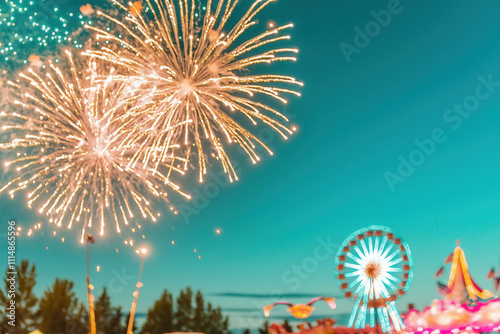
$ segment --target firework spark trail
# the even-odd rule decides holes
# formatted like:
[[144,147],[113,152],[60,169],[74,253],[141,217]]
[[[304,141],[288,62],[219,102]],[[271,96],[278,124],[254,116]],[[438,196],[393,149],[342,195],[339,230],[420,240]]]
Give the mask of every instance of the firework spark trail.
[[101,236],[104,232],[105,220],[110,219],[114,221],[118,233],[122,224],[128,225],[138,211],[144,219],[156,221],[159,214],[153,214],[151,201],[158,197],[167,201],[167,189],[178,192],[187,197],[170,178],[172,173],[182,172],[173,166],[177,159],[172,154],[168,154],[169,164],[165,164],[160,171],[146,164],[137,164],[134,168],[128,167],[130,158],[135,152],[134,146],[124,146],[122,137],[127,134],[129,106],[133,101],[134,93],[122,83],[113,80],[113,70],[107,70],[108,76],[104,76],[95,60],[89,60],[88,65],[80,71],[71,54],[67,50],[69,71],[64,72],[52,63],[44,76],[31,69],[20,75],[24,80],[20,83],[9,83],[23,92],[27,91],[22,99],[16,100],[15,104],[23,108],[22,112],[1,113],[3,131],[12,133],[17,137],[0,144],[0,149],[16,151],[17,158],[4,164],[16,168],[17,175],[0,189],[0,193],[7,191],[12,198],[20,190],[26,190],[28,207],[38,205],[38,211],[50,217],[49,221],[59,227],[65,225],[70,229],[75,223],[82,222],[82,239],[88,229],[98,228]]
[[244,75],[253,65],[296,60],[293,55],[299,51],[293,48],[274,48],[275,43],[287,40],[291,37],[283,34],[292,24],[271,28],[256,36],[237,44],[237,39],[256,23],[254,19],[258,13],[275,0],[256,0],[234,26],[229,27],[228,23],[238,2],[237,0],[219,0],[216,4],[208,0],[205,15],[201,17],[194,0],[145,0],[146,10],[138,9],[137,3],[130,3],[126,6],[114,1],[123,11],[125,18],[113,17],[100,11],[99,15],[114,23],[119,28],[110,30],[88,26],[86,27],[97,32],[97,39],[122,46],[120,52],[104,46],[101,50],[89,50],[84,53],[120,66],[129,72],[120,78],[131,83],[141,81],[145,102],[135,115],[137,131],[133,131],[125,140],[126,145],[137,144],[139,148],[128,166],[152,161],[156,169],[168,161],[169,147],[179,143],[189,154],[192,146],[197,154],[200,182],[207,171],[207,157],[211,155],[220,161],[230,180],[238,179],[226,150],[226,144],[235,143],[241,146],[254,164],[261,160],[256,150],[260,146],[272,154],[269,148],[236,119],[239,113],[254,126],[263,123],[275,130],[284,138],[293,133],[284,123],[288,122],[287,118],[275,109],[256,98],[266,96],[283,103],[288,101],[281,95],[290,94],[301,96],[298,92],[285,87],[292,85],[303,86],[295,78],[283,75]]

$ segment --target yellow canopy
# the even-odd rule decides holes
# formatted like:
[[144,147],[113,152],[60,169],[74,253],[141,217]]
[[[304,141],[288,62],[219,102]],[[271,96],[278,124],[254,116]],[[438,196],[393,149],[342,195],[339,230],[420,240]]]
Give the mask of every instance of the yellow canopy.
[[451,270],[448,285],[449,292],[446,297],[446,299],[450,299],[461,304],[466,302],[470,299],[475,300],[478,298],[485,300],[495,297],[490,291],[481,289],[472,279],[467,263],[464,252],[458,245],[453,254],[453,258]]
[[27,334],[44,334],[44,333],[37,329],[33,331]]

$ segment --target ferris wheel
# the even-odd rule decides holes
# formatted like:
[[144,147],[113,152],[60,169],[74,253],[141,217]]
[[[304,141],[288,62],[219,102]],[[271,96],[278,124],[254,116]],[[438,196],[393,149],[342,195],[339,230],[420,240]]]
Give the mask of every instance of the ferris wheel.
[[396,299],[407,292],[413,279],[413,261],[408,244],[396,237],[388,227],[374,225],[357,231],[350,235],[342,244],[335,258],[336,278],[338,283],[346,298],[355,297],[355,303],[347,327],[365,328],[367,323],[373,328],[379,323],[384,333],[391,333],[393,327],[397,332],[406,328],[406,327],[396,307]]

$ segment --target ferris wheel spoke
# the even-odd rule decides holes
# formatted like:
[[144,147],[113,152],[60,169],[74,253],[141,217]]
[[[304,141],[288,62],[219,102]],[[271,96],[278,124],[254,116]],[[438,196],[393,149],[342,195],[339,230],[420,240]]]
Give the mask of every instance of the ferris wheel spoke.
[[355,269],[361,269],[362,267],[362,265],[357,264],[345,263],[345,265],[344,263],[345,267],[347,267]]
[[393,247],[394,246],[393,244],[389,244],[385,250],[380,257],[380,258],[384,259],[388,256],[387,255]]
[[383,236],[385,237],[383,238],[381,243],[378,249],[377,257],[381,257],[382,254],[386,245],[388,238],[387,236]]
[[373,279],[370,279],[370,283],[369,281],[370,286],[369,291],[370,289],[369,298],[371,300],[373,300],[374,295],[375,291],[375,287],[373,281]]
[[388,267],[393,267],[393,265],[397,264],[403,261],[403,259],[402,258],[398,258],[398,259],[392,261],[387,264]]
[[345,278],[346,277],[360,276],[360,273],[361,275],[363,271],[361,269],[359,270],[358,270],[351,272],[345,274]]
[[374,237],[375,240],[374,245],[374,255],[378,257],[379,249],[379,239],[378,237]]
[[384,284],[383,284],[379,281],[377,282],[379,287],[380,287],[382,297],[387,298],[391,297],[390,296],[390,294],[387,290]]
[[402,268],[398,267],[388,267],[388,268],[384,270],[387,272],[402,272],[403,270]]
[[394,250],[393,254],[392,252],[391,255],[385,258],[385,261],[389,262],[390,261],[398,254],[402,252],[401,251],[398,247],[398,249]]
[[364,299],[365,303],[369,300],[369,296],[373,291],[373,280],[371,277],[366,280],[366,284],[365,295],[363,299]]
[[397,283],[401,282],[401,279],[398,278],[393,276],[394,275],[388,274],[390,273],[385,273],[384,277],[385,277],[390,280]]
[[355,328],[365,328],[366,322],[366,317],[368,298],[368,291],[365,291],[365,293],[363,297],[363,302],[360,308],[357,322]]
[[370,297],[371,300],[378,299],[380,294],[375,280],[372,280],[371,285],[372,283],[371,291],[372,289],[372,293]]
[[373,287],[374,295],[375,299],[380,299],[380,291],[376,283],[374,281],[373,283]]
[[388,306],[387,305],[388,312],[393,324],[396,331],[401,331],[402,327],[401,325],[402,321],[398,311],[397,310],[393,302],[390,302]]
[[354,246],[354,249],[363,262],[366,261],[366,257],[360,250],[358,246]]
[[353,281],[348,285],[348,288],[351,289],[355,287],[357,285],[362,281],[364,277],[360,275],[360,276]]
[[383,276],[379,278],[381,279],[380,280],[386,285],[393,290],[397,290],[397,287],[388,280],[387,277]]
[[361,301],[361,295],[359,295],[356,299],[348,324],[349,327],[352,327],[356,318],[358,312],[359,305]]
[[352,259],[358,263],[360,264],[362,261],[361,259],[357,257],[353,254],[350,252],[348,252],[346,253],[347,257],[348,257]]
[[358,286],[354,292],[355,294],[359,294],[364,289],[366,289],[367,278],[362,276],[359,277],[362,277],[361,281]]
[[369,253],[365,242],[364,239],[360,239],[362,240],[360,242],[363,249],[364,253],[366,256],[370,254]]

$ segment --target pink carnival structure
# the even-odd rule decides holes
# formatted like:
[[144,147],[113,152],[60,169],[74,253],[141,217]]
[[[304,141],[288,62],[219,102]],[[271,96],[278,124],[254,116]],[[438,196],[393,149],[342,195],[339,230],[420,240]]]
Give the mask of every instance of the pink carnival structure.
[[[445,297],[441,300],[435,300],[431,305],[420,312],[414,309],[409,311],[405,316],[406,332],[413,334],[443,334],[454,333],[458,334],[473,333],[487,333],[500,331],[500,300],[489,291],[480,288],[471,277],[464,252],[458,245],[447,262],[452,264],[448,284],[438,284],[438,288]],[[443,274],[442,268],[437,275]]]
[[[402,331],[392,333],[409,334],[471,334],[500,332],[500,299],[491,292],[480,287],[474,281],[471,276],[464,252],[461,247],[457,246],[452,254],[446,259],[445,263],[451,263],[450,275],[447,284],[438,283],[438,289],[445,298],[437,300],[420,312],[412,308],[404,316],[404,322],[407,328]],[[357,329],[337,326],[335,320],[329,319],[324,319],[315,324],[305,323],[299,326],[295,332],[288,332],[284,326],[273,324],[267,328],[270,334],[379,334],[384,332],[380,326],[361,328]],[[495,281],[495,291],[499,291],[500,279],[492,269],[487,277]],[[441,268],[436,275],[436,277],[443,274],[445,268]]]

